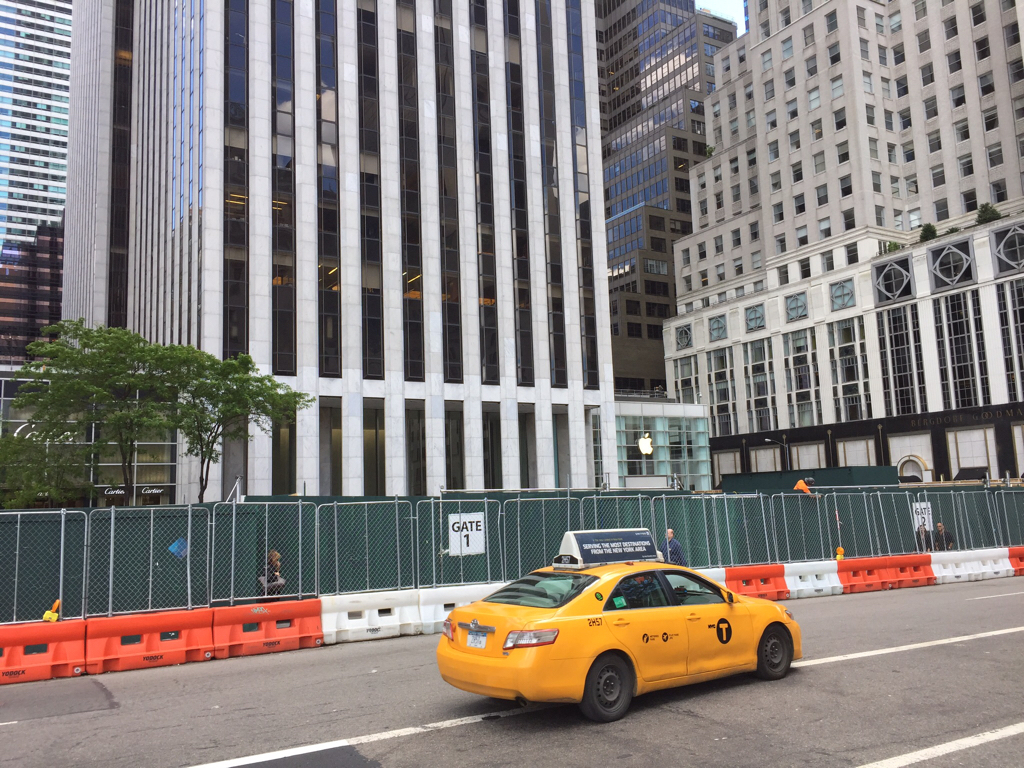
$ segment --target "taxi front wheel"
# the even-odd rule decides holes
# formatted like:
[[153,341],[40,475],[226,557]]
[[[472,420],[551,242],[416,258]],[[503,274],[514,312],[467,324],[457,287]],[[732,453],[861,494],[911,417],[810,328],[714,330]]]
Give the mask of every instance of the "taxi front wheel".
[[779,625],[775,624],[768,627],[763,634],[758,647],[757,677],[767,680],[777,680],[783,678],[788,672],[792,661],[793,653],[792,641],[787,631]]
[[594,662],[587,675],[583,697],[579,706],[584,716],[596,722],[611,722],[622,718],[628,709],[633,698],[634,682],[634,675],[631,665],[617,654],[608,653],[601,656]]

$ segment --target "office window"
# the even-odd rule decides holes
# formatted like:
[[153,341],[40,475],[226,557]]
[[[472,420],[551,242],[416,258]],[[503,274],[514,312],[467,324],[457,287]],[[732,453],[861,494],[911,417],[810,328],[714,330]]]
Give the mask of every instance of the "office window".
[[785,216],[784,215],[783,205],[781,202],[773,204],[773,222],[778,223],[784,221]]
[[816,197],[818,206],[824,205],[828,203],[828,188],[826,183],[817,187],[816,188]]
[[841,75],[831,80],[831,90],[832,98],[836,98],[844,94],[843,78]]
[[802,162],[798,162],[791,165],[792,177],[794,183],[802,181],[803,177]]
[[823,138],[823,125],[821,119],[817,119],[811,122],[811,129],[812,141],[817,141]]
[[829,65],[832,66],[841,62],[841,54],[839,42],[836,42],[828,47],[827,51],[828,53]]
[[864,8],[858,6],[856,9],[858,25],[860,28],[867,29],[866,16],[866,12]]
[[884,66],[888,66],[888,51],[887,47],[879,45],[878,48],[878,55],[879,63]]
[[895,127],[894,120],[894,113],[890,110],[884,110],[884,126],[887,131],[894,131]]
[[815,174],[823,173],[825,170],[825,157],[823,151],[818,153],[814,154],[812,158],[814,163]]
[[881,174],[878,172],[872,172],[872,187],[874,192],[878,193],[882,193],[881,180]]
[[775,241],[775,249],[776,255],[780,255],[785,253],[787,249],[786,240],[785,234],[776,236]]
[[889,163],[898,163],[897,154],[897,146],[892,143],[887,143],[887,155]]
[[837,145],[837,159],[840,164],[848,162],[850,158],[848,142],[844,141]]
[[789,283],[789,265],[783,265],[778,268],[777,272],[779,285],[785,285]]
[[791,120],[795,119],[798,115],[798,103],[796,99],[789,100],[786,105],[787,119]]
[[769,80],[764,83],[764,87],[765,101],[769,101],[773,99],[775,95],[774,80]]
[[994,168],[1003,164],[1003,153],[1001,144],[995,144],[987,148],[988,163],[990,168]]
[[820,255],[822,268],[822,272],[829,272],[834,270],[834,258],[832,250],[824,252]]
[[958,158],[958,163],[961,178],[965,178],[974,175],[973,158],[971,154],[967,154]]
[[809,25],[803,28],[803,33],[804,45],[808,46],[814,43],[814,30],[813,25]]
[[751,242],[755,242],[759,241],[759,222],[752,222],[749,226],[749,238]]
[[776,110],[770,110],[766,115],[766,130],[769,131],[774,130],[777,126],[778,123]]
[[762,71],[765,71],[769,69],[773,66],[773,53],[770,49],[762,53]]
[[937,98],[934,96],[930,96],[924,100],[924,107],[926,120],[934,119],[938,114]]
[[804,213],[806,209],[806,203],[804,194],[799,194],[794,197],[794,211],[795,215],[798,215]]
[[933,153],[940,150],[942,146],[941,141],[941,136],[939,131],[930,132],[927,137],[928,141],[929,153]]
[[806,70],[807,77],[809,78],[817,74],[818,69],[817,65],[816,56],[812,55],[805,60]]
[[810,257],[807,257],[799,260],[798,265],[801,279],[807,279],[811,277],[811,272]]
[[903,156],[904,162],[912,162],[916,156],[913,141],[907,141],[902,146]]
[[897,99],[907,95],[908,91],[908,79],[905,75],[896,79],[896,87]]
[[829,288],[831,307],[832,311],[838,311],[855,306],[855,300],[854,283],[853,278],[830,284]]
[[839,178],[841,197],[846,197],[852,195],[853,191],[852,179],[852,175],[847,175]]
[[948,69],[950,74],[956,73],[962,69],[962,61],[960,51],[957,50],[947,54],[947,61]]
[[780,155],[779,150],[779,144],[777,140],[770,142],[768,146],[769,162],[773,162],[779,159]]
[[830,219],[831,218],[827,217],[818,221],[819,229],[819,239],[825,239],[832,236],[832,231]]
[[844,211],[843,210],[844,227],[846,231],[850,230],[856,227],[855,209],[849,209]]
[[943,26],[945,31],[945,36],[946,40],[950,40],[958,35],[958,31],[957,20],[955,16],[953,16],[943,22]]
[[783,40],[781,49],[782,53],[782,59],[787,60],[793,56],[793,41],[791,37]]
[[919,48],[919,52],[923,53],[931,49],[930,33],[927,29],[917,35],[918,44]]
[[969,140],[970,138],[970,134],[968,121],[965,119],[954,124],[954,132],[957,143]]
[[944,198],[936,201],[934,204],[935,214],[935,218],[937,222],[943,221],[949,219],[948,204],[947,200]]
[[860,45],[860,55],[862,60],[866,61],[870,61],[870,44],[868,40],[861,37],[859,41]]
[[880,77],[882,96],[885,98],[892,98],[891,87],[891,79],[884,77]]
[[878,160],[879,159],[878,140],[874,138],[868,138],[869,148],[869,154],[870,158]]
[[793,322],[808,317],[808,309],[806,293],[799,293],[785,298],[786,316],[787,322]]
[[763,303],[745,309],[745,314],[746,328],[747,332],[753,332],[765,329],[765,309]]
[[933,187],[938,187],[945,184],[944,166],[942,165],[932,166],[931,171],[932,181]]
[[906,192],[908,197],[919,193],[917,177],[916,174],[912,174],[905,177],[904,181]]
[[781,180],[781,172],[777,171],[772,173],[771,173],[769,178],[770,182],[770,186],[772,193],[776,192],[781,191],[782,187]]
[[1010,81],[1015,84],[1024,80],[1024,60],[1019,58],[1010,62],[1009,67]]
[[965,213],[969,213],[977,210],[978,206],[976,190],[968,190],[962,193],[962,198],[964,210]]
[[751,254],[751,263],[752,269],[757,270],[762,267],[762,260],[760,251],[756,251]]
[[988,36],[986,36],[974,41],[974,43],[976,54],[976,60],[981,61],[987,59],[990,55],[990,48]]
[[825,19],[826,23],[826,33],[828,34],[834,32],[838,29],[838,20],[836,11],[832,11],[826,15]]
[[984,130],[987,132],[994,130],[999,127],[998,111],[998,107],[993,107],[983,112],[983,118]]
[[1020,43],[1020,39],[1019,22],[1014,22],[1004,27],[1005,44],[1007,48],[1009,48]]
[[914,0],[915,21],[925,17],[927,13],[927,0]]
[[972,6],[970,10],[971,11],[972,25],[976,26],[982,23],[986,20],[986,16],[983,2],[979,2]]
[[709,338],[710,341],[719,341],[727,338],[727,324],[725,315],[720,315],[709,318],[708,322]]
[[808,108],[812,111],[820,106],[820,92],[818,88],[813,88],[808,93]]
[[846,112],[845,107],[837,110],[833,113],[834,117],[834,121],[835,131],[840,131],[846,128]]
[[1005,202],[1008,198],[1007,184],[1005,180],[998,180],[993,182],[990,186],[991,191],[990,195],[992,203],[998,203]]
[[965,90],[963,85],[958,85],[950,89],[950,94],[952,106],[955,109],[966,104]]
[[978,79],[980,93],[982,97],[995,93],[995,87],[994,78],[992,72],[981,74]]
[[872,74],[867,71],[862,71],[862,78],[863,88],[866,93],[873,93],[873,81]]

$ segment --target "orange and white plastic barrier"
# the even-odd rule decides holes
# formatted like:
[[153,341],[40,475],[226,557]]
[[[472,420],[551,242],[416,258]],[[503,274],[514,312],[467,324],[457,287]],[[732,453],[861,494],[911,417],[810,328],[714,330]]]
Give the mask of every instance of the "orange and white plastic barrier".
[[214,608],[213,625],[214,653],[216,659],[317,647],[323,644],[323,633],[321,623],[321,600],[310,600],[277,602]]
[[839,577],[837,561],[825,561],[794,563],[788,563],[784,565],[784,574],[791,598],[803,598],[839,595],[843,593],[843,585]]
[[1015,575],[1020,576],[1024,576],[1024,546],[1020,547],[1010,547],[1008,550],[1008,559],[1011,566],[1014,570]]
[[15,683],[78,676],[85,672],[85,647],[86,623],[83,619],[59,622],[38,622],[0,626],[0,684]]
[[782,600],[790,598],[790,594],[785,575],[785,569],[783,564],[766,564],[749,566],[731,567],[726,567],[726,586],[731,590],[739,594],[773,600]]
[[505,586],[503,582],[471,585],[428,588],[418,590],[421,622],[423,634],[435,634],[441,632],[444,621],[452,610],[482,599]]
[[888,565],[887,558],[881,557],[873,558],[854,558],[837,561],[837,574],[843,587],[844,594],[886,590],[892,588],[892,582]]
[[405,590],[326,596],[321,598],[321,616],[325,644],[329,644],[420,634],[422,630],[418,590]]
[[212,659],[214,650],[213,631],[213,609],[204,608],[188,611],[175,611],[86,619],[85,656],[88,675],[158,666],[165,666]]

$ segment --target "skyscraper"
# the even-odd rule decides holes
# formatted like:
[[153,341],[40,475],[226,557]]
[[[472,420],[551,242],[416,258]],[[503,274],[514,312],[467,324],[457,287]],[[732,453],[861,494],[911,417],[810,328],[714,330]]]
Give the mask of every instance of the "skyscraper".
[[59,224],[64,207],[67,147],[71,34],[71,0],[10,0],[0,5],[0,241],[21,241],[32,244],[38,224]]
[[73,124],[66,245],[66,315],[135,329],[157,342],[191,344],[218,355],[251,354],[262,369],[317,397],[317,405],[247,444],[225,449],[225,487],[242,474],[251,493],[421,494],[447,488],[590,486],[607,476],[615,484],[615,440],[602,214],[590,202],[601,197],[595,18],[591,4],[577,0],[506,1],[248,0],[142,4],[127,0],[95,0],[79,9],[74,43]]
[[[761,0],[750,4],[750,32],[716,54],[719,88],[707,101],[714,154],[691,171],[690,182],[696,202],[695,233],[676,242],[679,316],[666,327],[665,349],[673,392],[681,402],[704,402],[712,407],[712,447],[716,475],[772,469],[891,464],[907,477],[950,479],[961,474],[1024,474],[1024,389],[1024,231],[1020,217],[1024,204],[1024,79],[1017,3],[1013,0],[905,0],[883,4],[849,0]],[[993,203],[1007,218],[978,226],[979,207]],[[936,227],[938,239],[919,243],[924,225]]]
[[602,0],[598,3],[602,125],[602,154],[604,161],[604,211],[606,222],[612,341],[616,390],[625,391],[665,389],[661,324],[675,313],[675,285],[671,242],[692,231],[689,168],[706,157],[708,144],[705,99],[715,91],[717,81],[713,58],[719,48],[735,40],[735,24],[704,11],[695,11],[693,0]]

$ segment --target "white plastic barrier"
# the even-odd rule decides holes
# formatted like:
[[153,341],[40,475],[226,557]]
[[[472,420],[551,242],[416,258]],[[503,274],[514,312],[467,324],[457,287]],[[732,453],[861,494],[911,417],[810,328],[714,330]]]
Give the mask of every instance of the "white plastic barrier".
[[989,549],[975,550],[962,553],[971,556],[976,565],[976,569],[970,580],[981,580],[1014,576],[1014,570],[1010,562],[1008,548],[991,548]]
[[324,644],[330,644],[419,634],[423,631],[420,615],[418,590],[375,592],[325,596],[321,597]]
[[935,552],[931,553],[932,568],[937,584],[943,584],[979,580],[981,576],[981,563],[973,558],[974,552],[950,551],[945,552]]
[[784,572],[786,583],[789,589],[791,598],[805,598],[838,595],[843,594],[843,587],[838,575],[838,564],[835,560],[784,564]]
[[696,569],[700,573],[725,587],[726,579],[726,568],[704,568],[702,569]]
[[440,633],[444,622],[450,612],[457,607],[463,606],[484,598],[503,587],[506,583],[489,583],[483,584],[430,588],[419,589],[419,611],[422,623],[422,634]]

